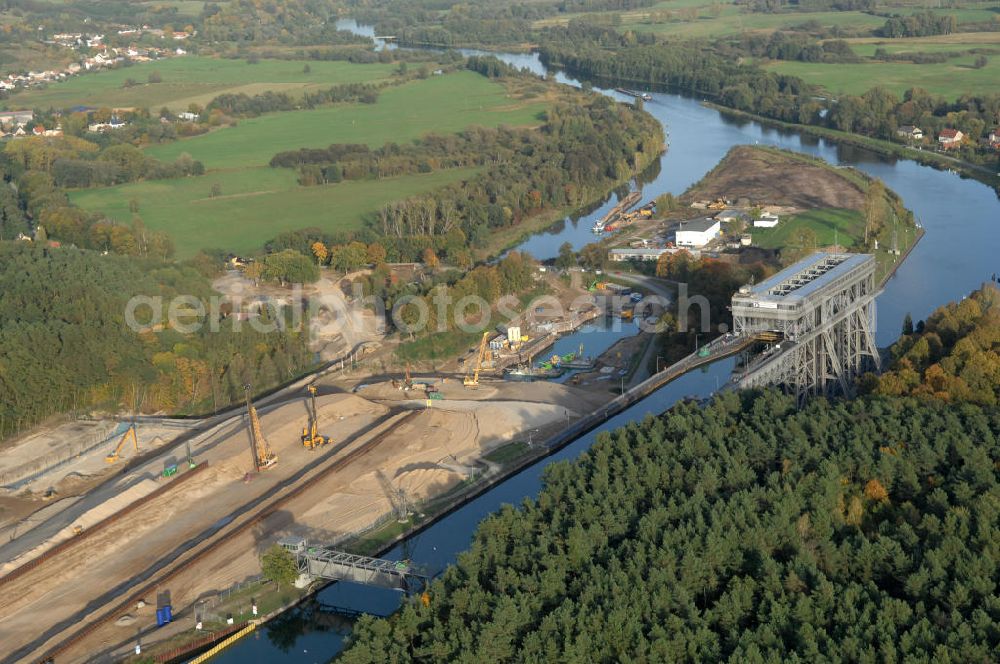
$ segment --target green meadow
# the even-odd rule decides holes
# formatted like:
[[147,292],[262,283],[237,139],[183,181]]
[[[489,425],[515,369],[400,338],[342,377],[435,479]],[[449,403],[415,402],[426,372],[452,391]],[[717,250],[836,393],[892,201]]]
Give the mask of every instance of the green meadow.
[[538,125],[545,106],[541,103],[524,103],[507,98],[505,88],[473,72],[463,71],[443,76],[434,76],[383,90],[376,104],[340,104],[308,110],[269,114],[240,122],[236,127],[225,128],[203,135],[150,148],[149,155],[170,161],[184,152],[203,162],[207,168],[236,168],[266,165],[276,152],[306,147],[319,147],[334,143],[365,143],[376,148],[387,142],[403,142],[415,139],[429,132],[453,133],[471,125]]
[[914,64],[907,62],[871,62],[852,65],[780,61],[768,64],[768,68],[781,73],[797,76],[810,83],[817,84],[834,94],[842,93],[859,95],[878,84],[901,96],[908,88],[919,87],[953,100],[966,93],[988,93],[997,91],[997,83],[1000,79],[1000,55],[988,56],[988,64],[978,70],[972,66],[976,56],[965,55],[939,64]]
[[[354,64],[338,61],[262,60],[253,65],[244,60],[223,59],[185,55],[94,73],[84,73],[62,82],[16,94],[3,103],[9,108],[68,108],[77,105],[99,107],[142,107],[157,111],[164,106],[175,111],[186,110],[192,102],[203,106],[219,95],[225,93],[257,94],[268,90],[302,94],[304,90],[328,88],[336,84],[370,82],[388,78],[395,67],[388,64]],[[162,79],[160,83],[148,83],[149,74],[156,71]],[[124,87],[127,79],[135,80],[136,86]],[[307,63],[311,72],[304,72]]]
[[847,209],[828,208],[811,210],[785,218],[773,229],[752,228],[747,230],[752,234],[753,245],[769,249],[778,249],[792,246],[795,242],[793,235],[800,229],[805,228],[812,230],[816,236],[817,246],[828,246],[836,244],[849,248],[855,243],[863,239],[865,224],[864,217],[859,211]]
[[[544,101],[523,102],[508,98],[506,88],[475,73],[464,71],[411,82],[384,90],[376,104],[340,104],[309,110],[273,113],[213,131],[208,134],[149,149],[151,156],[170,161],[185,152],[202,161],[209,170],[204,176],[142,182],[101,189],[72,191],[72,201],[87,210],[100,211],[124,223],[131,221],[130,202],[138,203],[139,215],[150,229],[166,231],[173,238],[180,258],[190,257],[202,248],[218,247],[241,252],[252,252],[283,231],[315,226],[330,231],[356,229],[384,203],[423,193],[475,175],[475,169],[459,169],[379,180],[347,182],[313,187],[298,186],[294,169],[270,169],[267,162],[279,151],[349,142],[380,146],[388,142],[405,142],[430,132],[453,133],[470,126],[537,125],[545,108]],[[211,196],[215,184],[219,195]]]
[[[86,209],[99,210],[114,219],[128,224],[132,217],[128,203],[133,200],[139,204],[139,215],[149,229],[166,231],[176,243],[178,259],[188,258],[204,248],[223,248],[240,253],[252,253],[281,232],[310,227],[319,227],[329,231],[359,229],[366,217],[386,202],[423,193],[474,175],[476,169],[454,169],[425,174],[377,180],[355,181],[311,187],[299,187],[293,170],[259,167],[232,171],[213,172],[200,177],[142,182],[101,189],[82,190],[70,194],[73,202]],[[219,184],[220,196],[211,197],[212,186]]]

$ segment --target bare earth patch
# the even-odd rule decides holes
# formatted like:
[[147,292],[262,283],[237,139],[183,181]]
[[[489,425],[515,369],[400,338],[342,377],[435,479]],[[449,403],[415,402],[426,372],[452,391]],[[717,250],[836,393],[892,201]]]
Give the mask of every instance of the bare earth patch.
[[732,200],[747,198],[753,203],[794,207],[801,209],[842,208],[859,210],[863,208],[864,193],[854,182],[836,172],[836,167],[825,167],[775,151],[746,146],[737,146],[705,178],[682,196],[681,200],[686,203],[721,198]]

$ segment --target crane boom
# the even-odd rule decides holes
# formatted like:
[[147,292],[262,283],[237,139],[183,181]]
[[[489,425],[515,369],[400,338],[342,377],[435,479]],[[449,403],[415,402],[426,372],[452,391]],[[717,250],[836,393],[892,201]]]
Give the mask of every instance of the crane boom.
[[468,373],[464,379],[463,384],[468,387],[474,387],[479,385],[479,377],[486,351],[487,341],[489,334],[489,329],[483,333],[479,347],[476,362],[474,367],[470,367]]
[[254,467],[257,472],[273,466],[277,460],[277,456],[270,448],[263,434],[258,415],[251,399],[251,385],[244,385],[251,438],[251,449]]

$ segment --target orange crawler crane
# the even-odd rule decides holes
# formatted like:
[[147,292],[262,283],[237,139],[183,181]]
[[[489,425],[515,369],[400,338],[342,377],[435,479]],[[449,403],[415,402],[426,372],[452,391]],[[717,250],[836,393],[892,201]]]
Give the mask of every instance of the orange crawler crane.
[[277,455],[272,451],[263,435],[257,412],[251,401],[251,385],[244,385],[251,440],[251,449],[255,471],[259,472],[273,466],[277,461]]

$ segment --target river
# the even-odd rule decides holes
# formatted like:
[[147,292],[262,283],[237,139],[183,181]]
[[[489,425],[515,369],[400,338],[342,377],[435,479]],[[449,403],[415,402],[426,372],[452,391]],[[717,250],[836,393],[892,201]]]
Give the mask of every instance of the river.
[[[887,346],[898,336],[904,315],[909,312],[915,321],[927,316],[938,305],[961,298],[1000,271],[1000,203],[994,190],[979,182],[905,160],[885,157],[852,146],[842,146],[795,132],[780,131],[749,121],[736,121],[685,96],[654,92],[644,108],[664,124],[670,145],[653,180],[643,185],[644,201],[666,192],[679,194],[709,171],[732,146],[742,144],[773,145],[821,157],[832,163],[853,166],[882,180],[900,195],[924,227],[926,234],[878,296],[878,345]],[[515,504],[538,494],[542,472],[550,462],[575,458],[593,443],[597,434],[651,414],[661,413],[683,396],[707,396],[728,379],[734,360],[729,358],[678,379],[549,458],[534,465],[492,489],[387,554],[388,559],[409,558],[437,573],[468,547],[477,523],[504,503]],[[291,611],[212,660],[218,662],[282,662],[300,664],[326,662],[341,650],[350,622],[312,619],[305,612]],[[568,219],[526,240],[518,248],[542,259],[556,256],[559,245],[568,241],[578,248],[594,239],[589,227],[616,202],[610,199],[588,214]],[[387,614],[399,604],[399,594],[340,582],[318,593],[320,602]],[[547,75],[536,54],[494,54],[513,65]],[[588,354],[599,352],[617,338],[605,330],[590,343],[583,339]],[[585,332],[559,345],[562,352],[575,350]],[[560,72],[552,73],[558,81],[576,86],[580,83]],[[352,21],[339,24],[343,28],[365,29]],[[627,99],[621,93],[594,88],[619,99]]]

